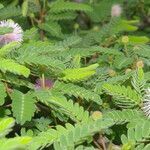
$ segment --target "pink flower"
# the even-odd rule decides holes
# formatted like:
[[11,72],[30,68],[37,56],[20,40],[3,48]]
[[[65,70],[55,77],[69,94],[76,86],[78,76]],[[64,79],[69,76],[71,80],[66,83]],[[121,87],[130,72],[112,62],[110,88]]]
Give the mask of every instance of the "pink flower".
[[120,5],[118,4],[114,5],[113,5],[111,9],[111,16],[114,17],[119,17],[121,15],[122,11],[122,9]]
[[41,79],[37,79],[35,84],[35,88],[36,90],[45,89],[51,89],[52,88],[54,83],[53,82],[53,81],[48,79],[44,79],[44,81]]
[[146,116],[148,116],[149,119],[150,117],[150,89],[149,87],[146,91],[146,93],[144,97],[143,105],[142,109],[144,112]]
[[0,27],[5,27],[12,28],[13,30],[13,32],[2,35],[0,35],[0,45],[4,45],[14,41],[19,42],[20,42],[24,39],[22,39],[23,37],[23,33],[22,35],[23,31],[22,28],[16,23],[15,22],[11,20],[6,20],[8,21],[4,20],[6,21],[0,21]]

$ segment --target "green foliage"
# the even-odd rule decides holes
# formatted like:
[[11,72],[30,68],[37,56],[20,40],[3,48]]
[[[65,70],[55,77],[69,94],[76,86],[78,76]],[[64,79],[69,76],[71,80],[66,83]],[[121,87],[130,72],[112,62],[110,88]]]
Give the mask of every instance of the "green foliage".
[[21,15],[21,11],[20,7],[10,6],[2,8],[0,10],[0,20],[3,20],[8,19],[12,17],[20,16]]
[[50,12],[57,13],[59,13],[65,11],[73,11],[78,10],[83,11],[87,12],[85,11],[92,11],[92,8],[89,6],[85,4],[80,4],[72,2],[66,2],[62,0],[57,0],[57,1],[51,4],[50,7],[50,9],[51,7]]
[[31,141],[31,137],[18,137],[10,138],[8,139],[4,137],[11,131],[13,126],[14,126],[15,122],[15,120],[14,119],[9,117],[10,118],[6,117],[8,118],[1,118],[0,121],[0,142],[1,150],[8,150],[21,149],[25,149],[28,143],[29,144]]
[[41,43],[34,42],[32,43],[33,45],[32,50],[30,45],[31,43],[25,45],[23,47],[19,49],[19,54],[16,58],[16,59],[19,63],[31,65],[29,66],[42,66],[49,67],[53,69],[62,70],[65,68],[64,62],[60,60],[57,58],[51,57],[50,59],[48,55],[46,55],[47,53],[51,54],[56,48],[57,47],[52,46],[45,42],[39,42]]
[[14,91],[13,92],[13,93],[11,97],[12,97],[12,105],[13,115],[16,119],[17,123],[22,124],[23,124],[27,121],[30,121],[32,117],[33,115],[34,117],[35,107],[33,96],[31,93],[24,94],[21,92],[16,90]]
[[26,149],[26,146],[31,142],[31,138],[29,137],[14,137],[16,138],[5,139],[5,138],[0,140],[1,150],[9,150],[22,149]]
[[54,89],[55,90],[62,92],[62,94],[66,94],[70,96],[72,96],[72,95],[76,97],[77,98],[81,98],[86,100],[89,101],[91,100],[99,104],[99,106],[102,102],[100,96],[96,93],[86,89],[83,87],[78,86],[70,83],[66,84],[62,82],[57,82],[56,84],[55,82]]
[[129,86],[127,87],[119,85],[104,84],[103,87],[105,91],[109,94],[113,96],[114,100],[114,101],[116,104],[117,105],[120,107],[126,108],[130,108],[140,104],[141,100],[141,98],[139,94]]
[[0,57],[2,57],[6,55],[6,54],[10,52],[16,48],[20,46],[21,45],[17,42],[12,42],[7,45],[3,46],[0,50]]
[[7,71],[8,71],[15,74],[22,75],[26,77],[28,77],[30,73],[30,70],[24,66],[17,63],[13,60],[11,59],[2,59],[1,57],[0,64],[0,70],[5,73]]
[[31,40],[35,41],[33,40],[38,40],[39,38],[38,29],[34,27],[30,29],[25,31],[24,34],[24,40],[26,41]]
[[[49,128],[49,124],[53,121],[48,118],[46,118],[42,117],[38,119],[34,119],[34,121],[32,122],[34,122],[37,129],[41,131],[47,131]],[[32,130],[31,129],[31,131],[32,131]]]
[[9,33],[13,31],[12,28],[7,27],[9,28],[4,27],[0,27],[0,34],[3,34],[1,35]]
[[[149,26],[149,2],[140,0],[51,0],[1,0],[0,3],[0,150],[43,150],[41,149],[72,150],[116,149],[125,150],[150,150],[149,129],[150,108],[149,104],[150,86],[150,73],[149,69],[150,65]],[[7,20],[12,20],[15,24],[7,24]]]
[[138,120],[143,120],[145,119],[146,121],[146,118],[142,112],[137,110],[126,109],[122,111],[116,110],[109,111],[105,113],[104,114],[104,118],[109,118],[113,120],[115,124],[124,124],[128,122],[132,122],[132,121],[136,120],[140,121]]
[[96,73],[96,71],[95,71],[98,66],[98,64],[94,64],[89,66],[88,67],[71,69],[67,69],[62,72],[63,76],[61,79],[65,81],[69,81],[68,80],[73,82],[80,81],[84,80],[88,78]]
[[112,84],[120,83],[121,84],[130,79],[133,74],[133,72],[130,72],[124,75],[121,75],[115,76],[111,78],[108,78],[107,82],[111,83]]
[[76,18],[77,16],[78,15],[74,12],[69,12],[55,13],[57,14],[49,12],[48,11],[49,15],[47,16],[47,20],[52,20],[56,21],[63,20],[72,20]]
[[22,4],[22,14],[24,17],[27,16],[28,8],[28,0],[24,0],[24,2]]
[[129,66],[129,65],[133,63],[133,60],[134,59],[130,58],[123,56],[119,56],[115,58],[114,65],[115,65],[117,69],[122,69]]
[[1,92],[0,99],[0,105],[3,105],[5,101],[6,93],[5,87],[3,83],[0,83],[0,94]]
[[[136,125],[133,127],[128,128],[127,136],[123,135],[122,134],[121,140],[122,138],[123,147],[125,147],[125,144],[130,143],[134,146],[132,147],[137,147],[135,148],[139,147],[139,145],[143,143],[143,150],[147,150],[149,148],[149,144],[147,145],[144,144],[150,140],[148,138],[150,133],[149,132],[149,127],[150,121],[148,120],[146,120],[142,122],[136,122]],[[141,130],[138,129],[140,128]]]
[[22,65],[19,64],[12,59],[6,59],[4,58],[6,54],[13,50],[13,49],[18,47],[19,45],[19,43],[15,42],[13,42],[5,46],[3,46],[0,50],[0,70],[5,73],[6,71],[19,75],[23,75],[24,77],[28,77],[30,73],[30,70],[26,67]]
[[0,119],[0,138],[5,137],[12,129],[11,130],[12,126],[14,126],[15,120],[12,118],[2,118],[4,119]]
[[39,91],[35,93],[38,99],[38,100],[47,105],[62,112],[68,116],[69,117],[76,122],[87,122],[89,119],[89,115],[88,111],[84,111],[83,107],[79,106],[79,104],[77,103],[74,104],[72,100],[69,100],[69,102],[66,98],[59,94],[54,92],[51,93],[47,91]]
[[[56,46],[59,46],[61,48],[69,49],[71,47],[75,45],[80,43],[82,40],[82,38],[81,37],[76,35],[74,35],[66,37],[63,41],[58,41],[60,42],[56,43]],[[58,48],[59,47],[57,47],[57,48]]]
[[110,18],[111,7],[115,4],[122,4],[123,1],[121,0],[110,0],[112,1],[106,0],[102,0],[101,2],[95,3],[93,5],[93,10],[90,14],[89,12],[89,15],[92,20],[92,21],[97,22],[101,22],[103,20],[108,20],[108,18]]
[[145,87],[144,89],[145,83],[144,73],[142,68],[138,68],[133,76],[132,84],[134,88],[139,94],[144,95],[144,91]]
[[[65,56],[64,57],[68,55],[74,56],[79,55],[83,58],[89,57],[94,55],[96,53],[101,53],[99,54],[103,53],[101,54],[111,55],[120,56],[121,54],[120,52],[115,50],[116,49],[111,48],[107,48],[98,46],[92,46],[88,48],[72,48],[68,50],[62,52],[61,55],[61,56]],[[57,55],[59,55],[58,53]],[[76,39],[77,41],[77,38]]]
[[48,32],[49,33],[53,36],[56,37],[54,36],[58,37],[61,37],[62,36],[61,29],[60,25],[56,22],[49,22],[42,24],[39,26],[40,28],[41,29]]
[[[66,124],[65,129],[64,127],[59,125],[57,127],[56,125],[56,130],[52,129],[49,129],[49,130],[45,132],[41,132],[38,136],[34,138],[31,144],[30,146],[29,144],[29,148],[31,148],[34,150],[35,150],[39,148],[43,148],[50,145],[54,143],[54,148],[57,149],[63,149],[74,148],[74,146],[78,144],[87,140],[89,135],[90,136],[94,134],[94,133],[103,129],[105,129],[113,125],[113,122],[110,120],[101,120],[101,119],[94,122],[93,121],[88,124],[78,124],[75,126],[70,125],[72,124]],[[65,145],[64,143],[65,141]]]
[[148,37],[144,36],[128,36],[129,40],[129,43],[132,44],[144,44],[148,43],[150,39]]
[[34,55],[22,56],[17,60],[21,63],[20,60],[19,60],[20,58],[22,62],[23,61],[22,63],[26,63],[30,65],[34,65],[34,66],[36,65],[49,67],[59,69],[61,70],[66,67],[63,65],[63,62],[57,59],[53,59],[53,58],[50,59],[46,56],[42,56],[44,57],[37,56],[33,54]]
[[[150,46],[148,45],[137,45],[139,46],[135,46],[134,49],[135,53],[141,57],[148,58],[150,58],[149,54],[150,50]],[[144,51],[144,52],[143,53],[143,51]]]
[[[90,44],[90,46],[95,44],[96,43],[101,43],[108,39],[107,38],[111,37],[110,41],[111,39],[112,41],[114,37],[115,40],[115,36],[118,35],[118,34],[126,31],[127,32],[132,32],[137,30],[138,29],[135,25],[131,25],[138,22],[136,21],[131,21],[123,20],[119,17],[113,17],[108,23],[101,27],[101,29],[98,29],[100,28],[94,30],[94,29],[89,31],[87,35],[85,36],[84,41],[85,46]],[[107,43],[106,44],[107,46]]]

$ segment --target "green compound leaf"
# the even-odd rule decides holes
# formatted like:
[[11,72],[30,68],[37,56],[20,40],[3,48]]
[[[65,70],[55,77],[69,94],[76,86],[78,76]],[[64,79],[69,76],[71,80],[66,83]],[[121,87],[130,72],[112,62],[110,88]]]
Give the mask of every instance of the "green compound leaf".
[[23,124],[27,121],[30,121],[32,117],[33,116],[36,109],[35,106],[34,101],[35,103],[35,101],[32,94],[30,93],[24,94],[19,91],[15,90],[14,91],[12,95],[12,107],[13,115],[16,119],[17,123],[22,124]]
[[88,140],[89,138],[90,137],[96,133],[113,125],[114,125],[113,121],[110,119],[97,119],[99,120],[88,122],[90,123],[77,124],[74,126],[69,123],[66,124],[65,127],[58,125],[57,124],[56,129],[50,129],[45,132],[41,132],[38,136],[34,137],[31,143],[28,148],[28,150],[32,149],[33,150],[42,149],[51,145],[54,144],[54,149],[56,150],[61,149],[59,150],[64,150],[75,149],[75,146]]
[[4,104],[5,98],[7,95],[5,91],[5,87],[3,83],[1,81],[0,84],[0,106]]
[[141,100],[141,96],[134,90],[130,88],[132,87],[129,86],[127,87],[119,85],[114,85],[106,83],[106,84],[103,85],[103,88],[108,94],[113,96],[115,104],[119,106],[119,107],[126,108],[131,108],[135,106],[140,104]]
[[103,104],[102,103],[101,97],[96,93],[92,91],[88,90],[83,87],[81,87],[77,85],[70,83],[67,84],[62,82],[56,82],[54,86],[54,90],[60,91],[61,93],[65,95],[66,94],[70,96],[74,96],[74,97],[83,99],[89,101],[87,102],[93,101],[97,103],[99,105]]
[[5,137],[5,135],[6,135],[13,129],[11,129],[13,125],[14,127],[15,120],[12,118],[2,118],[4,119],[0,119],[0,138]]
[[68,69],[65,70],[61,73],[65,76],[61,78],[59,78],[65,81],[69,81],[74,82],[85,80],[87,79],[96,73],[96,68],[100,65],[96,64],[92,64],[94,65],[91,65],[87,67],[82,68]]
[[1,59],[0,62],[0,70],[1,70],[5,73],[7,71],[8,71],[15,74],[20,75],[24,75],[22,76],[28,77],[30,73],[30,70],[24,66],[17,63],[13,60],[11,59]]
[[0,27],[0,35],[4,35],[5,34],[10,33],[14,30],[12,28],[2,27]]
[[25,150],[26,146],[31,142],[31,137],[26,137],[28,136],[24,137],[18,137],[7,139],[4,138],[0,140],[0,149],[3,150]]
[[20,46],[20,43],[18,42],[12,42],[4,46],[0,49],[0,57],[3,57],[4,56],[11,51],[16,48]]
[[77,122],[85,122],[89,121],[89,112],[84,110],[84,108],[77,103],[74,103],[73,100],[68,100],[63,96],[61,95],[57,92],[50,92],[46,90],[40,90],[36,92],[35,93],[35,94],[38,100],[46,105],[51,107],[52,108],[58,109],[60,112],[65,114],[74,121]]
[[76,10],[80,11],[89,12],[93,11],[92,7],[86,4],[76,3],[72,2],[68,2],[60,1],[59,0],[55,2],[50,5],[51,8],[50,11],[51,12],[53,13],[54,11],[56,13],[68,11],[68,12],[71,11],[78,11]]

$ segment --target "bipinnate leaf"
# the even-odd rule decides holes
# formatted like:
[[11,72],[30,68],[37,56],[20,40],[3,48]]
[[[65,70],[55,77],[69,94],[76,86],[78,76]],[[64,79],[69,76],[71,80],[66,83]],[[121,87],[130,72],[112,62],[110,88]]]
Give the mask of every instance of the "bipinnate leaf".
[[25,150],[27,145],[31,142],[32,138],[30,137],[26,137],[28,136],[24,137],[18,137],[7,139],[4,138],[0,140],[0,149],[3,150]]
[[20,124],[24,124],[26,121],[30,121],[32,117],[34,114],[36,108],[35,107],[35,99],[33,97],[32,93],[28,92],[27,94],[23,94],[22,92],[15,90],[14,89],[12,96],[12,107],[13,115],[16,119],[16,122]]
[[4,104],[5,99],[6,95],[7,95],[5,91],[5,87],[3,83],[1,81],[0,83],[0,106]]
[[28,77],[30,73],[30,70],[26,67],[17,63],[13,60],[11,59],[0,59],[0,70],[1,70],[5,73],[7,71],[8,71],[15,74],[19,75],[23,75],[24,77]]
[[15,120],[12,118],[2,118],[4,119],[0,119],[0,138],[5,137],[5,135],[6,135],[13,129],[11,129],[13,125],[14,127]]

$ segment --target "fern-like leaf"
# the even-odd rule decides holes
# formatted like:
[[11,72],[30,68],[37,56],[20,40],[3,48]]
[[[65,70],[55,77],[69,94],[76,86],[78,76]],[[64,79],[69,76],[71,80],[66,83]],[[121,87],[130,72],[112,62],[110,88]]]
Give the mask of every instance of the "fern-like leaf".
[[32,41],[40,39],[39,38],[38,29],[34,27],[30,29],[29,29],[24,32],[24,37],[23,37],[25,41],[28,40],[32,40]]
[[[131,144],[135,147],[136,147],[142,143],[146,143],[150,141],[149,139],[150,135],[150,129],[149,131],[150,121],[148,120],[144,120],[146,121],[137,121],[134,127],[131,127],[128,129],[127,136],[123,135],[121,136],[122,142],[124,145],[123,144],[124,148],[126,143]],[[147,145],[146,145],[146,147],[150,147]],[[148,148],[144,148],[146,149]]]
[[12,96],[12,107],[13,115],[16,119],[17,123],[22,124],[23,124],[27,121],[30,121],[32,117],[33,116],[36,109],[35,110],[35,105],[34,103],[35,101],[32,94],[30,93],[24,94],[19,91],[15,90],[14,89]]
[[13,32],[13,29],[8,27],[0,27],[0,35],[7,34]]
[[[16,75],[11,74],[7,74],[7,78],[3,77],[4,76],[0,77],[1,80],[10,84],[14,85],[27,87],[31,89],[34,89],[35,88],[33,84],[26,79],[24,78],[16,78]],[[2,94],[5,90],[3,89],[3,92],[1,91]]]
[[76,18],[77,16],[78,15],[74,12],[68,12],[54,13],[56,12],[52,13],[51,12],[49,13],[48,11],[48,14],[46,18],[48,20],[52,20],[56,21],[63,20],[72,20]]
[[124,124],[130,122],[132,122],[134,120],[146,120],[146,118],[144,114],[140,111],[136,110],[132,109],[134,110],[128,109],[126,109],[121,111],[117,110],[114,110],[106,112],[103,114],[103,118],[113,119],[111,120],[113,120],[115,124]]
[[43,56],[45,55],[41,56],[37,56],[37,54],[32,53],[34,54],[23,55],[18,58],[17,61],[21,62],[20,63],[32,65],[43,66],[49,67],[55,69],[53,68],[60,70],[66,69],[65,68],[65,66],[63,62],[57,59],[48,57],[49,56]]
[[0,119],[0,138],[4,137],[13,129],[10,129],[14,126],[15,120],[12,118],[2,118],[4,119]]
[[135,90],[131,89],[131,87],[130,86],[126,87],[125,86],[117,85],[107,84],[107,83],[103,85],[103,87],[106,92],[114,97],[114,102],[120,107],[126,108],[130,108],[140,104],[141,100],[141,97]]
[[[96,53],[109,55],[120,56],[121,54],[122,53],[114,49],[110,48],[106,48],[98,46],[92,46],[88,48],[74,48],[68,49],[64,51],[62,51],[61,56],[65,56],[63,57],[69,56],[73,56],[71,57],[78,55],[79,55],[83,58],[84,58],[94,55]],[[57,53],[56,56],[58,56],[61,54]]]
[[129,72],[129,73],[122,75],[118,75],[107,79],[107,82],[113,84],[118,84],[116,83],[121,84],[125,82],[125,81],[129,80],[129,79],[133,74],[133,72]]
[[28,136],[24,137],[18,137],[7,139],[6,138],[0,139],[0,149],[3,150],[19,150],[20,149],[25,150],[28,144],[31,142],[32,138],[30,137],[26,137]]
[[41,148],[47,147],[54,143],[54,146],[55,150],[61,149],[70,149],[68,148],[74,149],[76,144],[77,145],[87,140],[89,136],[91,136],[103,129],[105,129],[113,125],[113,124],[112,120],[106,120],[100,119],[100,120],[89,122],[91,123],[78,124],[75,126],[72,125],[68,123],[65,127],[61,126],[60,125],[56,126],[56,130],[52,129],[49,129],[48,131],[40,133],[37,137],[34,138],[32,142],[29,146],[29,149],[35,150]]
[[82,38],[76,35],[71,35],[73,36],[68,36],[62,41],[56,43],[55,46],[58,47],[65,47],[63,48],[68,49],[73,46],[76,45],[82,41]]
[[0,57],[2,57],[6,55],[8,53],[14,49],[20,46],[21,45],[17,42],[12,42],[4,46],[0,49]]
[[90,6],[86,4],[83,4],[79,3],[81,4],[73,2],[67,2],[69,1],[66,2],[62,0],[57,0],[57,1],[51,4],[50,7],[51,8],[50,11],[51,12],[53,13],[54,11],[56,13],[68,11],[74,11],[78,10],[79,11],[83,11],[87,12],[92,11],[92,7],[90,7]]
[[137,69],[134,74],[132,78],[132,82],[131,82],[134,88],[139,94],[143,96],[144,95],[144,91],[145,89],[144,88],[145,84],[144,73],[142,68],[137,68]]
[[133,63],[133,59],[131,58],[126,57],[124,55],[116,57],[114,61],[114,65],[116,68],[121,70],[122,69],[127,67]]
[[0,84],[0,106],[4,104],[5,100],[6,95],[7,96],[5,87],[3,83],[1,81]]
[[2,20],[10,18],[17,16],[20,16],[21,15],[21,11],[20,7],[10,6],[6,7],[5,7],[1,9],[0,10],[0,20]]
[[48,32],[49,33],[53,36],[56,37],[62,37],[62,34],[60,25],[56,22],[49,21],[49,22],[44,23],[40,25],[39,24],[40,29],[41,29]]
[[[137,45],[139,46],[135,46],[133,50],[134,50],[134,51],[138,56],[150,59],[150,54],[149,56],[150,50],[150,46],[148,45]],[[144,51],[144,52],[143,53],[143,51]]]
[[30,73],[30,70],[24,66],[17,63],[13,60],[11,59],[2,59],[1,57],[0,62],[0,70],[4,72],[8,71],[15,74],[22,75],[26,77],[28,77]]
[[96,73],[96,69],[98,66],[98,64],[94,64],[87,67],[74,69],[67,69],[62,72],[63,76],[64,75],[62,78],[59,78],[65,81],[69,81],[73,82],[85,80]]
[[133,31],[137,30],[137,27],[133,25],[132,26],[132,22],[125,20],[123,20],[118,17],[113,17],[108,24],[106,24],[102,27],[100,31],[94,32],[93,31],[93,30],[88,32],[88,34],[84,37],[84,41],[83,42],[85,46],[90,45],[88,44],[93,45],[97,43],[101,43],[104,42],[106,38],[111,37],[113,36],[111,35],[115,35],[121,32],[128,31],[126,32]]
[[59,94],[55,92],[49,93],[51,92],[45,91],[37,91],[39,92],[35,92],[35,94],[38,99],[38,100],[47,105],[51,107],[60,111],[65,114],[69,117],[76,122],[87,122],[89,119],[89,115],[88,111],[85,111],[81,105],[80,107],[78,103],[76,103],[74,104],[72,100],[69,100],[69,101],[63,96],[62,96]]
[[92,101],[91,100],[95,102],[100,105],[101,103],[102,105],[102,101],[100,97],[97,93],[91,91],[79,86],[75,85],[71,83],[66,84],[62,82],[56,82],[54,86],[54,90],[60,91],[61,93],[66,94],[70,96],[72,96],[72,95],[76,97],[76,98],[80,98],[84,99],[88,101]]

